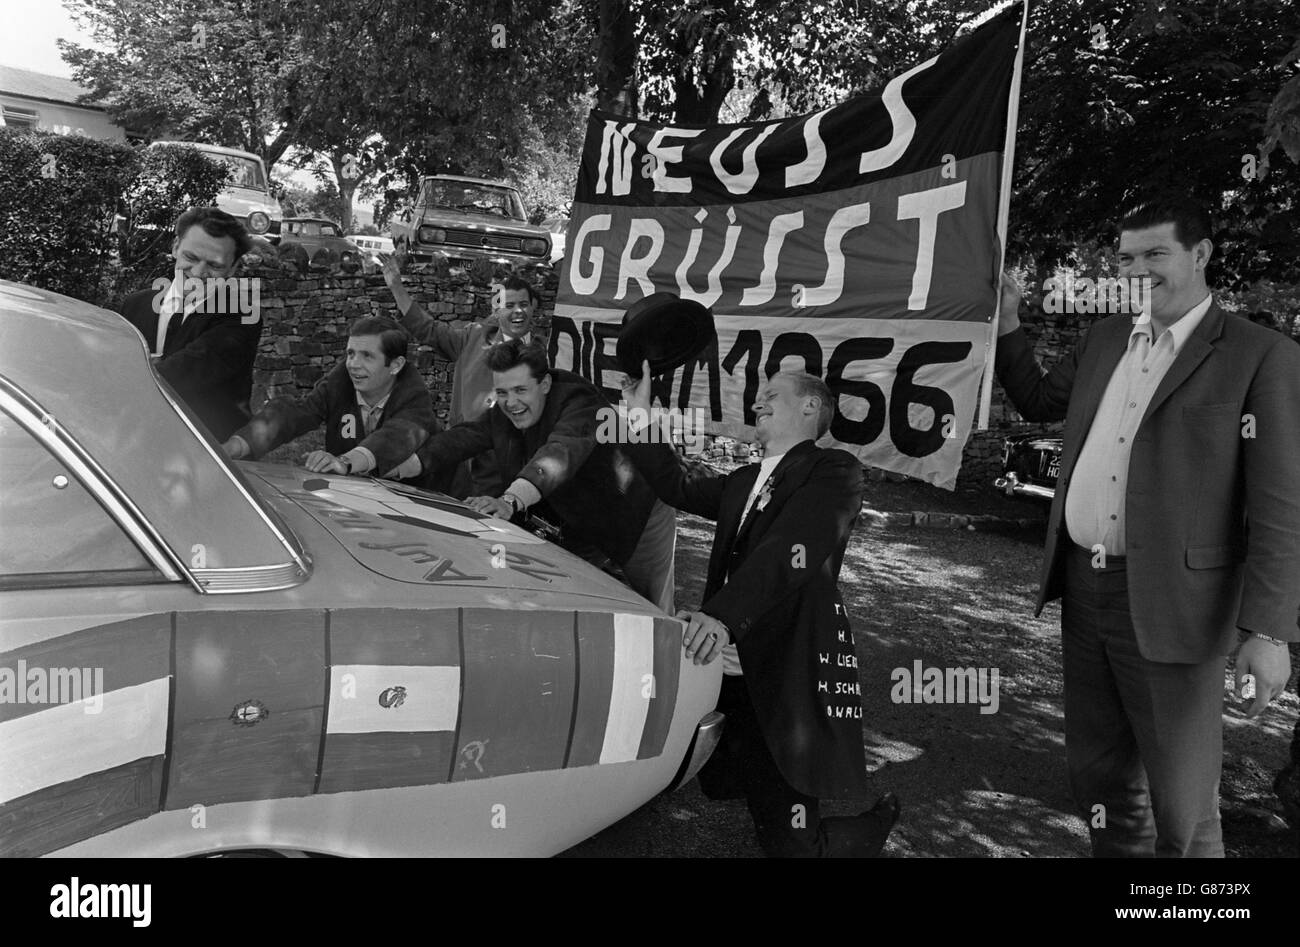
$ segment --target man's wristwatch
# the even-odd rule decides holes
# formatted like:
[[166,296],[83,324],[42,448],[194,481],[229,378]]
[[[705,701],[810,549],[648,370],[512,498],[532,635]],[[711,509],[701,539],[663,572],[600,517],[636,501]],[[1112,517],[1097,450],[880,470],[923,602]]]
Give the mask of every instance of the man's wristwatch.
[[345,456],[339,456],[337,459],[342,463],[345,469],[345,475],[352,475],[352,464],[351,459]]
[[521,499],[512,493],[508,492],[502,494],[501,499],[507,503],[511,509],[511,517],[523,511],[525,507]]
[[1258,632],[1252,632],[1253,636],[1268,642],[1285,647],[1288,643],[1286,641]]

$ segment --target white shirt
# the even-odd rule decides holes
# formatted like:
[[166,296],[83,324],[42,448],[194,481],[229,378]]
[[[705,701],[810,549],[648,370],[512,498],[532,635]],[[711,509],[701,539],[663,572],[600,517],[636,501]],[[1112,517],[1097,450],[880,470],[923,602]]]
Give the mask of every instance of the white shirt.
[[1065,498],[1065,520],[1072,542],[1090,550],[1099,544],[1107,555],[1126,556],[1125,505],[1131,450],[1140,422],[1160,382],[1210,308],[1213,297],[1209,296],[1152,340],[1153,326],[1149,313],[1145,313],[1133,324],[1126,351],[1112,373],[1077,460]]
[[[759,471],[749,495],[740,520],[742,526],[757,498],[784,455],[783,454],[764,458],[760,463]],[[722,648],[723,675],[739,676],[743,674],[736,646],[730,642]]]

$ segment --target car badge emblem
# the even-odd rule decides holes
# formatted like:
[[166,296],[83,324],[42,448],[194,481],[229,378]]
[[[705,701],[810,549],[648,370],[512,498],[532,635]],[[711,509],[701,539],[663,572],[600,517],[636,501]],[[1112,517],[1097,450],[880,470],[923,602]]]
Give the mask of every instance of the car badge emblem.
[[387,688],[379,694],[378,701],[381,707],[388,709],[399,707],[404,703],[407,691],[405,686],[395,686]]
[[269,711],[261,701],[255,700],[248,700],[236,705],[229,718],[237,726],[253,726],[270,716]]

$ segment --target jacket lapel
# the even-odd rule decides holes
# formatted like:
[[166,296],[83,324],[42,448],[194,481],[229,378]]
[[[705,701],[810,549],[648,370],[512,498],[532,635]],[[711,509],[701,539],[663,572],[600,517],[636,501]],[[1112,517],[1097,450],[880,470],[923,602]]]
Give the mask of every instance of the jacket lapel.
[[1194,332],[1187,340],[1155,390],[1139,425],[1139,431],[1154,412],[1195,370],[1213,349],[1213,342],[1221,336],[1226,314],[1213,301],[1210,308]]
[[[1081,392],[1082,397],[1078,404],[1078,415],[1067,417],[1066,432],[1078,432],[1076,437],[1066,437],[1060,477],[1067,478],[1072,469],[1092,424],[1105,391],[1116,368],[1127,348],[1132,329],[1131,321],[1116,320],[1108,333],[1098,339],[1098,351],[1095,361],[1091,360],[1079,366],[1084,386]],[[1071,410],[1076,405],[1071,398]]]

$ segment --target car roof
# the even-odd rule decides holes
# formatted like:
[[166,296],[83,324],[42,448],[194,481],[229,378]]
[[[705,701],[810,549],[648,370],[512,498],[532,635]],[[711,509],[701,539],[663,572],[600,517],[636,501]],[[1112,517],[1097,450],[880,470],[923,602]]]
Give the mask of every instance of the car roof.
[[341,228],[341,225],[334,221],[326,218],[314,217],[284,217],[281,223],[296,222],[303,222],[326,223]]
[[261,162],[261,156],[238,149],[193,141],[159,140],[150,143],[149,147],[165,145],[176,145],[187,146],[255,160]]
[[193,544],[203,543],[208,568],[278,567],[286,561],[286,549],[266,519],[265,511],[251,498],[248,486],[227,464],[216,459],[217,446],[195,435],[183,414],[171,406],[150,363],[144,338],[123,316],[44,289],[0,280],[0,374],[46,411],[49,419],[80,444],[132,501],[174,550],[183,550],[188,561]]
[[515,186],[504,181],[464,176],[440,174],[438,175],[426,175],[421,178],[421,182],[429,180],[444,180],[478,184],[504,188],[512,190],[518,190]]

